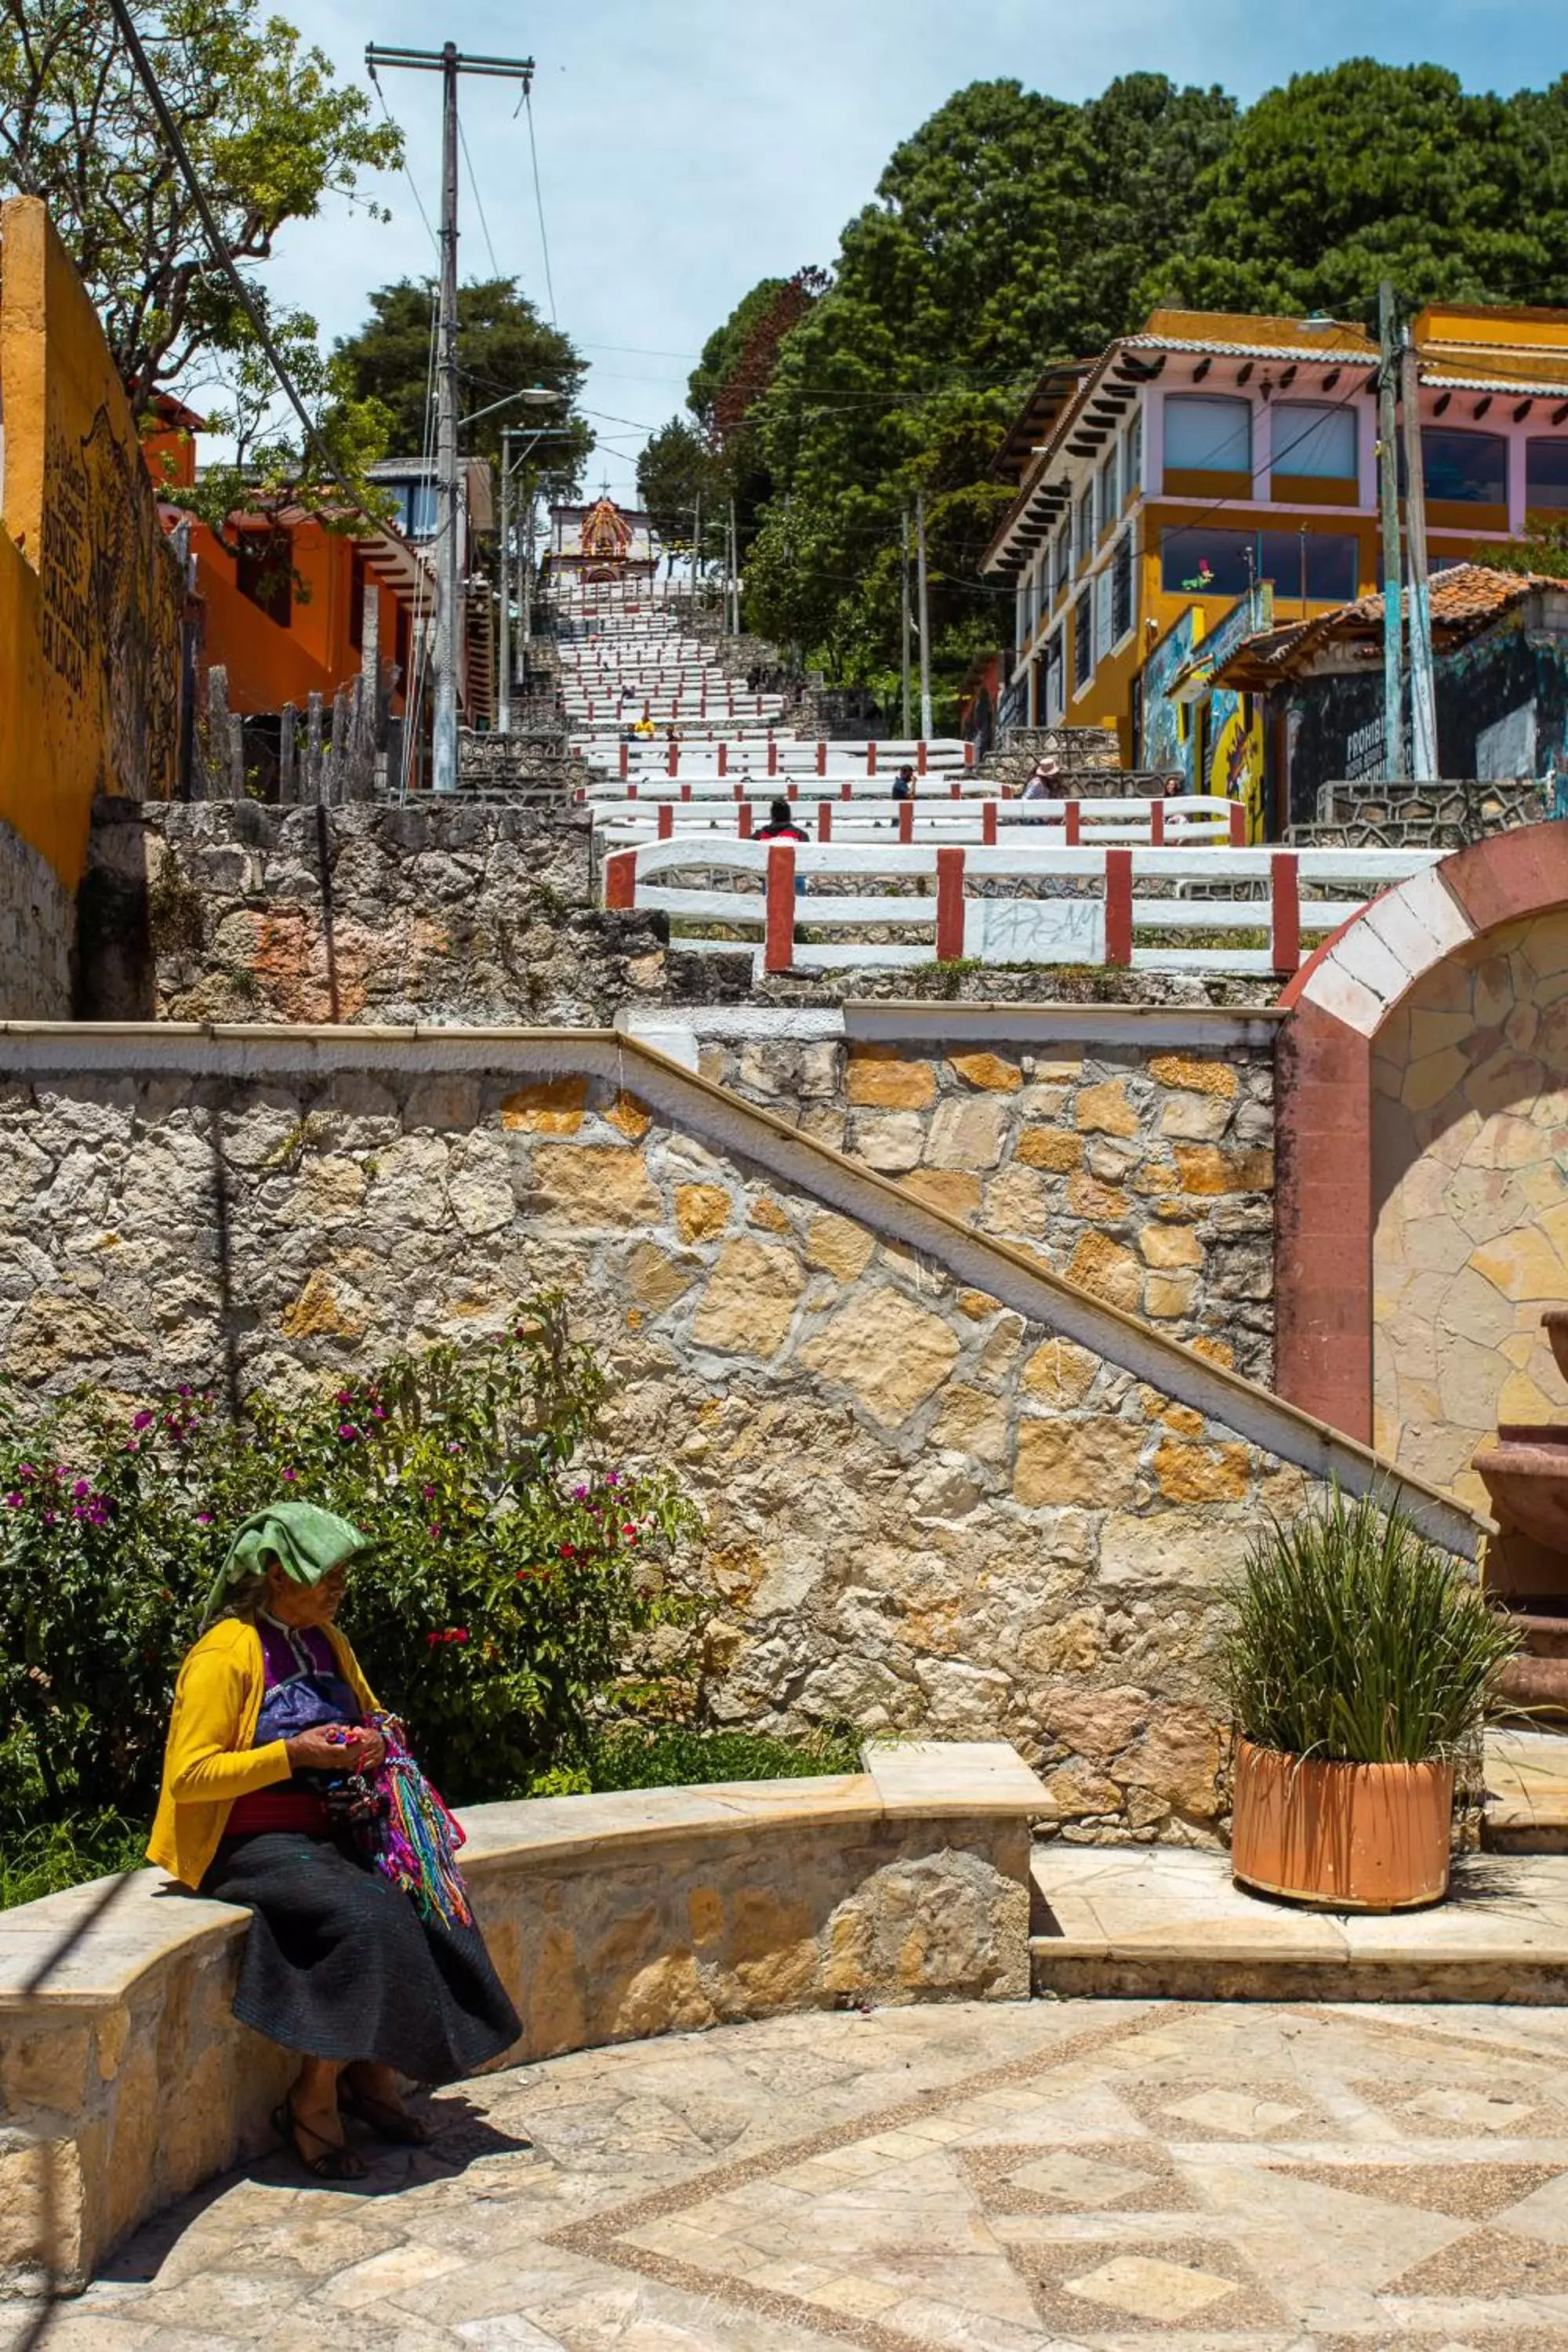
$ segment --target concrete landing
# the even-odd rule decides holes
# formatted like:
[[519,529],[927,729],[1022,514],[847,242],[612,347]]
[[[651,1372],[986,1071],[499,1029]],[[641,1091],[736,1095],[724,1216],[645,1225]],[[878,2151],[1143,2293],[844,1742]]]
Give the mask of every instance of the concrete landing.
[[1299,2000],[1551,2003],[1568,2002],[1568,1854],[1481,1854],[1457,1861],[1450,1899],[1426,1912],[1379,1916],[1325,1914],[1247,1895],[1233,1885],[1226,1854],[1155,1847],[1109,1849],[1049,1844],[1036,1849],[1031,1979],[1036,1994],[1173,1998],[1183,2000]]
[[1530,1729],[1492,1729],[1485,1738],[1485,1783],[1487,1794],[1482,1840],[1492,1853],[1568,1854],[1568,1734]]

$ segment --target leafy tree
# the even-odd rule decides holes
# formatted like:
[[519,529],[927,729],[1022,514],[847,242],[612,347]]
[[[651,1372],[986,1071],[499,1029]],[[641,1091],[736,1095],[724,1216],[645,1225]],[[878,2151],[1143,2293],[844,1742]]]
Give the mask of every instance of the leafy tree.
[[1342,317],[1372,317],[1379,281],[1391,277],[1406,300],[1568,302],[1568,79],[1508,99],[1465,92],[1454,73],[1434,66],[1389,67],[1363,58],[1293,79],[1258,100],[1206,176],[1188,222],[1143,278],[1139,305],[1162,299],[1200,307],[1302,315],[1321,308]]
[[[939,699],[950,700],[973,653],[1003,635],[995,596],[975,582],[976,561],[1010,490],[991,475],[996,444],[1049,356],[1094,350],[1124,324],[1146,254],[1173,241],[1200,179],[1232,135],[1236,103],[1217,90],[1178,89],[1158,75],[1132,75],[1081,109],[1001,80],[960,90],[891,159],[871,204],[846,229],[832,286],[782,340],[769,385],[749,414],[773,488],[747,570],[753,619],[776,636],[799,643],[837,677],[880,686],[897,670],[900,517],[917,485],[926,490],[931,571],[933,655]],[[713,399],[742,337],[731,331],[725,355],[705,351],[702,392]],[[785,551],[810,548],[810,575]]]
[[1476,561],[1499,570],[1568,581],[1568,516],[1541,512],[1529,515],[1524,538],[1479,550]]
[[[477,412],[522,388],[542,384],[567,396],[559,408],[531,410],[521,402],[498,408],[461,434],[464,451],[499,461],[502,429],[547,428],[551,437],[540,440],[532,462],[551,491],[563,495],[575,486],[593,442],[592,429],[572,407],[585,378],[585,364],[566,335],[544,321],[513,278],[497,278],[463,284],[458,293],[458,353],[464,407]],[[357,333],[341,341],[335,348],[355,397],[378,401],[389,415],[395,454],[417,453],[426,446],[426,404],[431,395],[433,283],[405,278],[370,296],[371,317]],[[554,437],[564,427],[569,438]]]
[[[158,386],[178,380],[200,353],[242,348],[251,335],[227,279],[215,268],[192,198],[169,153],[150,101],[118,37],[108,0],[0,0],[0,190],[42,196],[100,311],[116,365],[133,405],[141,408]],[[371,122],[364,94],[335,84],[330,60],[279,16],[260,17],[251,0],[136,0],[137,26],[229,250],[242,265],[266,259],[285,224],[314,216],[328,195],[354,195],[364,173],[394,167],[402,158],[399,133]]]
[[699,497],[711,518],[724,494],[722,472],[716,456],[704,436],[688,422],[677,416],[653,435],[637,457],[638,495],[653,519],[655,530],[665,545],[689,548]]

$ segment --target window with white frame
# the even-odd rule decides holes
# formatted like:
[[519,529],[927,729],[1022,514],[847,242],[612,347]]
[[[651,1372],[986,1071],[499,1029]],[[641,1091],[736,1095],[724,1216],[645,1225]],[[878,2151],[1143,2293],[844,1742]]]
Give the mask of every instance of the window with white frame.
[[1358,419],[1355,408],[1340,404],[1287,400],[1274,403],[1271,418],[1271,469],[1275,474],[1354,482],[1358,473]]
[[1108,566],[1100,572],[1095,582],[1095,658],[1097,667],[1107,657],[1112,642],[1111,617],[1111,569]]
[[1164,461],[1167,471],[1251,474],[1251,404],[1247,399],[1222,395],[1171,393],[1164,399]]
[[1094,487],[1092,478],[1079,496],[1076,512],[1077,571],[1082,572],[1091,559],[1094,546]]
[[1059,625],[1047,641],[1045,674],[1045,724],[1049,725],[1058,723],[1064,715],[1066,704],[1066,686],[1064,666],[1064,631]]
[[1142,410],[1135,406],[1127,426],[1122,444],[1122,495],[1124,500],[1142,486]]
[[1110,562],[1111,600],[1110,641],[1113,646],[1120,643],[1133,625],[1132,568],[1133,529],[1128,528],[1117,541]]
[[1119,509],[1118,478],[1119,473],[1117,446],[1113,442],[1099,470],[1099,535],[1102,537],[1114,524]]
[[1092,597],[1090,590],[1086,588],[1078,595],[1073,609],[1073,675],[1075,688],[1080,688],[1088,683],[1092,675],[1094,665],[1092,636]]
[[1028,583],[1026,576],[1020,578],[1016,590],[1016,609],[1015,641],[1017,648],[1021,653],[1028,642],[1029,632],[1028,613]]

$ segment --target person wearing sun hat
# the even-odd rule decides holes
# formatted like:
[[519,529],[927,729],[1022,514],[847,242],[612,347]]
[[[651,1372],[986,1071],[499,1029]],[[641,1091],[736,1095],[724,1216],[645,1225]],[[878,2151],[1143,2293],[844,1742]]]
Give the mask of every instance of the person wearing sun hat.
[[352,1562],[369,1540],[347,1520],[314,1504],[292,1499],[274,1503],[239,1526],[207,1596],[201,1634],[183,1662],[177,1680],[148,1859],[188,1888],[252,1911],[233,2009],[240,2021],[302,2054],[300,2075],[274,2120],[310,2170],[322,2179],[357,2178],[365,2168],[344,2137],[342,2110],[360,2116],[384,2137],[416,2144],[428,2135],[402,2105],[397,2075],[437,2084],[465,2076],[516,2041],[521,2026],[464,1902],[454,1916],[416,1902],[373,1866],[337,1800],[353,1776],[377,1775],[387,1755],[374,1694],[335,1620]]

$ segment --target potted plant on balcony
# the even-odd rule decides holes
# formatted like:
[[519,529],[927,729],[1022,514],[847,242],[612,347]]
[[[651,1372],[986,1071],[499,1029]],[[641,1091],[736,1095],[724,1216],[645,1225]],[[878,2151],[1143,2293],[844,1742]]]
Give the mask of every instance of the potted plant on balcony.
[[1454,1560],[1421,1538],[1406,1516],[1370,1496],[1349,1503],[1336,1486],[1323,1507],[1257,1539],[1230,1592],[1219,1675],[1234,1727],[1232,1872],[1240,1886],[1337,1910],[1382,1911],[1419,1907],[1440,1900],[1447,1889],[1456,1758],[1479,1731],[1496,1678],[1517,1647],[1515,1633]]

